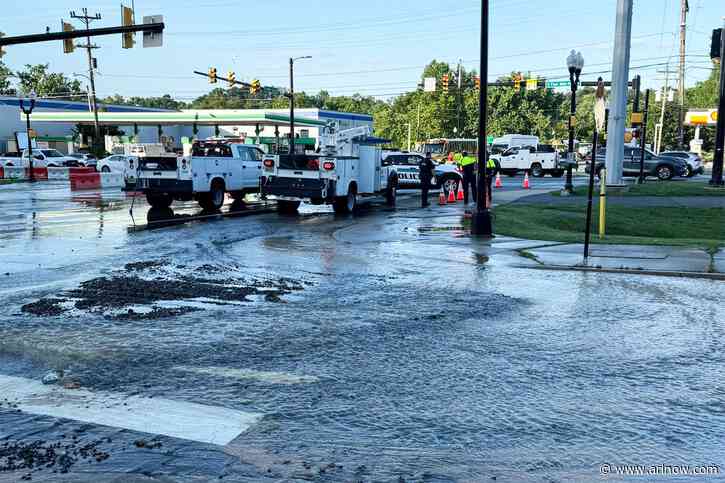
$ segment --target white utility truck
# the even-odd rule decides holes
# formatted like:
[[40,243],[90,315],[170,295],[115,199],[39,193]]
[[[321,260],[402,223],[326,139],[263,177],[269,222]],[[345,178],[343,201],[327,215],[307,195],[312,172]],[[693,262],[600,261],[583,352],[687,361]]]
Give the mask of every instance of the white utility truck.
[[174,154],[143,156],[138,154],[137,189],[145,193],[151,207],[169,207],[174,200],[188,201],[195,200],[206,210],[218,210],[223,204],[227,192],[236,200],[242,200],[246,194],[259,192],[263,152],[258,146],[231,142],[224,140],[194,141],[190,157],[178,157]]
[[[55,149],[33,149],[32,151],[34,168],[63,167],[76,167],[81,166],[79,160],[73,157],[65,155]],[[24,149],[20,157],[0,157],[0,166],[15,167],[28,167],[29,163],[27,149]]]
[[520,172],[527,172],[536,177],[542,177],[546,174],[550,174],[553,177],[561,177],[565,170],[560,166],[558,153],[552,147],[545,145],[513,147],[507,149],[501,154],[491,156],[495,161],[501,172],[513,176]]
[[370,126],[364,126],[338,131],[336,125],[332,123],[321,129],[318,152],[314,154],[268,155],[264,157],[263,194],[276,197],[279,211],[284,212],[295,212],[303,200],[315,204],[332,204],[336,213],[349,213],[355,210],[359,202],[364,198],[376,196],[385,196],[388,205],[393,206],[397,200],[398,176],[394,166],[382,163],[382,151],[371,139],[372,132]]

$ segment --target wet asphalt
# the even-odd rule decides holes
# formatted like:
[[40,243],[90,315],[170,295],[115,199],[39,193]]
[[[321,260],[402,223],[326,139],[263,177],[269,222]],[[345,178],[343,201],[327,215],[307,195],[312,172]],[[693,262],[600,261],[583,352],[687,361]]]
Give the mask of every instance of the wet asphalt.
[[[0,187],[0,374],[39,379],[52,368],[62,370],[87,389],[194,402],[263,414],[262,420],[225,447],[23,413],[0,399],[0,481],[16,481],[29,475],[33,481],[432,481],[598,481],[600,464],[723,464],[725,425],[725,313],[722,282],[533,270],[512,250],[527,243],[500,237],[489,243],[468,237],[459,207],[419,209],[415,198],[403,196],[396,211],[376,204],[351,217],[335,217],[327,207],[303,207],[299,216],[261,215],[190,222],[154,230],[128,231],[133,222],[145,223],[148,208],[142,200],[111,192],[71,194],[62,183],[40,186],[12,185]],[[198,214],[193,203],[174,208],[177,214]],[[54,444],[63,450],[63,459],[48,452]]]

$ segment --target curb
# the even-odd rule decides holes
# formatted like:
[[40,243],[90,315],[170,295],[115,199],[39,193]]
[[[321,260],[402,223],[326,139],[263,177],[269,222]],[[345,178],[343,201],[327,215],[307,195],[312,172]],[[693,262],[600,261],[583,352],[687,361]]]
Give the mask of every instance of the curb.
[[606,273],[645,275],[669,277],[692,278],[725,281],[725,273],[695,272],[671,271],[660,271],[648,270],[626,269],[602,268],[579,266],[572,266],[550,265],[538,264],[540,265],[516,265],[522,268],[530,268],[542,270],[565,271],[591,272]]

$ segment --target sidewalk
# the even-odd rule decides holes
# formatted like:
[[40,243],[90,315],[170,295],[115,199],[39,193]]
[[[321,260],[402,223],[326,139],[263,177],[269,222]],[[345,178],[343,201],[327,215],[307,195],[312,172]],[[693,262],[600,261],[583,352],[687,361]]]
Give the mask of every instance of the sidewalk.
[[521,254],[535,261],[539,268],[566,269],[588,271],[604,271],[643,274],[699,277],[725,280],[725,251],[721,250],[713,255],[702,249],[666,246],[620,245],[590,245],[590,256],[587,266],[583,262],[583,244],[553,244],[548,246],[524,250]]

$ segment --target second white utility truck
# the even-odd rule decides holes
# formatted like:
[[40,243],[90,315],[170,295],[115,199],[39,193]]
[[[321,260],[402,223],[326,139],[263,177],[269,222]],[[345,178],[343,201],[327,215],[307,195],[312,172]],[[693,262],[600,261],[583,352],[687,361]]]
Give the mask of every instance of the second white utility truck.
[[175,200],[187,201],[196,200],[205,210],[217,210],[222,207],[227,192],[236,200],[242,200],[246,194],[259,192],[263,152],[258,146],[220,140],[194,141],[190,157],[177,157],[174,153],[146,156],[138,155],[137,189],[145,193],[149,204],[153,207],[167,208]]
[[295,212],[303,200],[315,204],[332,204],[336,213],[349,213],[354,211],[362,199],[377,196],[384,196],[388,205],[395,205],[398,185],[398,176],[394,166],[386,165],[382,162],[382,150],[374,144],[378,142],[371,137],[372,131],[368,125],[339,131],[333,123],[321,129],[318,152],[314,154],[274,155],[265,155],[263,162],[263,194],[276,197],[280,212]]

